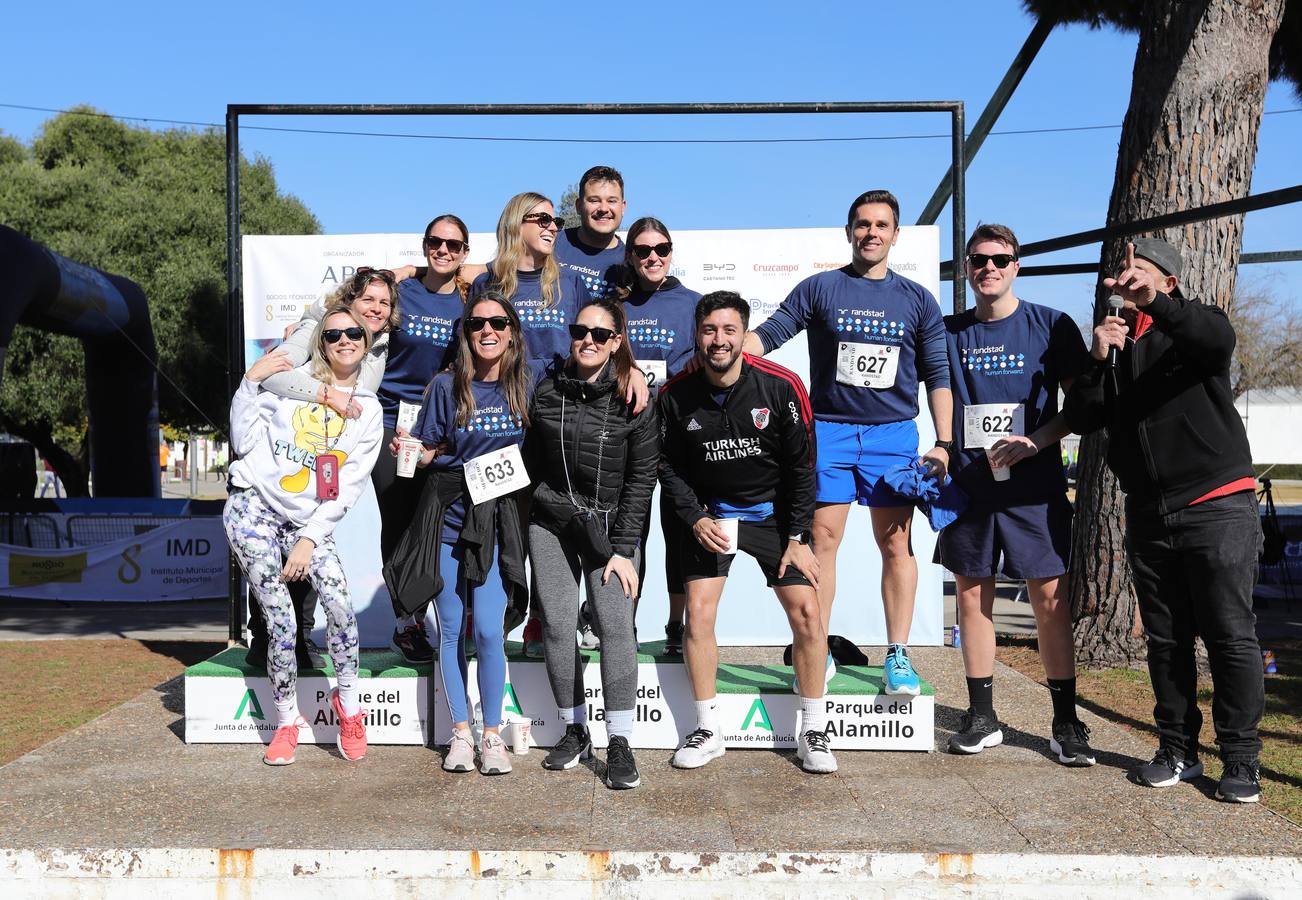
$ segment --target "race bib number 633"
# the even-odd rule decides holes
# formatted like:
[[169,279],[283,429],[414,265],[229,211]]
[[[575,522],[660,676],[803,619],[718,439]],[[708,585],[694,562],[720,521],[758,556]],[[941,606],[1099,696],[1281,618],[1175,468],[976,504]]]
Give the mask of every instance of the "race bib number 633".
[[481,455],[464,463],[463,470],[472,503],[476,505],[528,486],[530,482],[518,445],[510,446]]

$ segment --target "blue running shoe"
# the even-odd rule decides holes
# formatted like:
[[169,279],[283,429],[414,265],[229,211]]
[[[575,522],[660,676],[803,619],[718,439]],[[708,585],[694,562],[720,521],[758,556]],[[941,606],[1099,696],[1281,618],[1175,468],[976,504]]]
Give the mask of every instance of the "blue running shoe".
[[[824,682],[824,690],[826,690],[837,671],[834,659],[830,653],[827,656]],[[792,690],[795,695],[800,696],[799,681],[798,676],[793,675]]]
[[917,696],[920,692],[920,683],[908,657],[907,648],[902,644],[891,644],[887,651],[884,664],[885,694],[890,695],[908,695]]

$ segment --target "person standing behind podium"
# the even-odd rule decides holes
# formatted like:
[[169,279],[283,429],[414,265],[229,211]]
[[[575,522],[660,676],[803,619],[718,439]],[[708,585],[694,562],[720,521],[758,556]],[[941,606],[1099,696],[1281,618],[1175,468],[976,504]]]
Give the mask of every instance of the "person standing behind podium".
[[637,788],[641,780],[630,745],[634,724],[638,671],[634,608],[639,586],[640,545],[657,476],[660,435],[653,404],[636,413],[624,396],[633,368],[621,304],[595,299],[582,308],[570,327],[572,351],[564,367],[550,370],[535,391],[525,447],[526,463],[535,482],[530,509],[530,558],[543,614],[546,668],[565,733],[542,763],[546,769],[569,769],[591,754],[583,676],[583,663],[575,643],[580,579],[587,585],[589,611],[602,638],[600,663],[605,725],[609,740],[604,784],[613,789]]
[[626,280],[624,272],[624,245],[617,235],[626,207],[622,174],[610,167],[599,164],[587,170],[580,178],[575,205],[579,220],[577,226],[560,230],[556,236],[555,255],[558,266],[579,276],[592,297],[602,299],[613,296],[618,286]]

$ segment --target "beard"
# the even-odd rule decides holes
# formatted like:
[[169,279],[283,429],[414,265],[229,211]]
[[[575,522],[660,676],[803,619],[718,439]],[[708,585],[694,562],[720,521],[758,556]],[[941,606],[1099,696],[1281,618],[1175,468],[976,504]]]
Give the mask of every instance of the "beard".
[[740,346],[735,346],[733,352],[729,354],[727,358],[723,360],[719,360],[712,356],[707,352],[704,356],[705,364],[714,371],[720,373],[727,372],[735,363],[742,353]]

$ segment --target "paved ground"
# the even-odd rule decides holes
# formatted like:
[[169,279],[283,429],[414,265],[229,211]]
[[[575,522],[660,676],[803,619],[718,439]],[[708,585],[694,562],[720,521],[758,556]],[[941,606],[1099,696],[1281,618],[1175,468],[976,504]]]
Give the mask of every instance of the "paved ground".
[[[984,853],[1005,852],[1115,854],[1296,856],[1302,854],[1302,828],[1258,806],[1235,807],[1212,800],[1213,783],[1205,779],[1160,791],[1128,784],[1123,772],[1153,751],[1147,742],[1085,712],[1100,764],[1089,770],[1068,770],[1049,758],[1045,736],[1050,704],[1043,688],[1002,665],[997,672],[1001,716],[1009,725],[1006,745],[970,758],[937,753],[840,753],[841,772],[824,778],[802,774],[790,753],[735,750],[701,771],[679,772],[670,768],[666,751],[641,751],[644,787],[616,794],[601,786],[594,766],[554,774],[540,769],[541,752],[515,758],[517,772],[502,778],[444,774],[433,751],[412,747],[375,747],[360,764],[345,763],[331,747],[301,746],[298,763],[288,768],[265,767],[254,745],[184,745],[180,680],[171,681],[0,769],[0,848],[255,848],[712,851],[835,850]],[[960,654],[945,648],[917,649],[914,660],[937,687],[937,744],[941,747],[957,720],[963,695]],[[772,650],[729,651],[737,661],[772,661]]]

